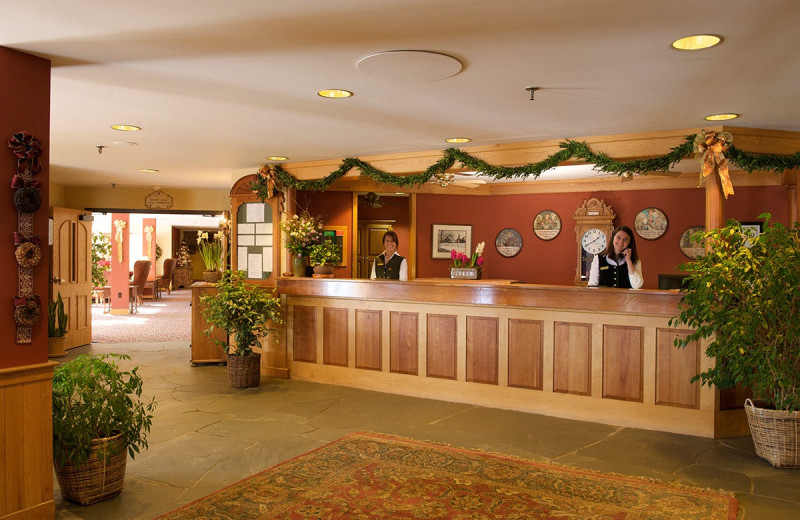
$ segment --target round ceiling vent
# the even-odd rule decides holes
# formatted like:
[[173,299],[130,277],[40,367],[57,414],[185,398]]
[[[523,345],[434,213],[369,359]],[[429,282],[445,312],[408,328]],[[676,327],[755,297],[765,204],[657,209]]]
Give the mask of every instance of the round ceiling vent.
[[461,71],[462,65],[460,61],[451,56],[435,52],[414,50],[397,50],[371,54],[360,59],[355,65],[358,70],[368,75],[381,78],[405,81],[420,82],[440,80],[453,76]]

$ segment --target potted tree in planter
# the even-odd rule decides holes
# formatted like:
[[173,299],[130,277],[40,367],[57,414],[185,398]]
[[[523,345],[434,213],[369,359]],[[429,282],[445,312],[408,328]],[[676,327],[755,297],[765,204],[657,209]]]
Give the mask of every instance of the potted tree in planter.
[[[200,300],[204,307],[203,316],[210,326],[204,333],[210,336],[217,327],[224,330],[227,335],[233,335],[235,344],[232,349],[227,351],[228,360],[227,364],[230,385],[235,388],[246,388],[258,386],[260,382],[260,364],[261,354],[253,349],[262,346],[258,338],[277,331],[271,325],[283,323],[280,299],[259,286],[248,284],[245,278],[245,272],[226,270],[217,285],[217,294],[204,294]],[[224,345],[219,339],[211,338],[218,343]]]
[[309,256],[310,260],[314,267],[314,277],[333,277],[333,265],[341,260],[341,246],[330,240],[326,240],[318,244],[311,246]]
[[725,227],[700,234],[712,242],[713,249],[694,261],[683,265],[688,275],[680,305],[680,313],[671,320],[672,325],[687,325],[695,331],[675,344],[681,348],[698,339],[712,338],[706,349],[706,355],[717,360],[715,366],[696,376],[704,384],[721,388],[748,387],[754,396],[744,404],[757,454],[777,467],[800,467],[800,267],[800,225],[789,228],[779,223],[770,223],[770,214],[762,214],[765,223],[763,232],[755,237],[735,221],[729,221]]
[[97,356],[81,355],[56,367],[53,382],[53,439],[54,467],[62,495],[65,499],[85,505],[108,499],[121,493],[124,483],[127,455],[133,458],[143,448],[147,448],[146,434],[150,431],[153,412],[156,406],[154,398],[149,403],[141,400],[143,381],[136,368],[126,372],[118,367],[115,360],[129,360],[130,356],[118,354],[106,354]]
[[62,357],[66,355],[65,348],[66,334],[68,330],[68,315],[65,313],[63,301],[59,292],[55,301],[48,301],[48,357]]

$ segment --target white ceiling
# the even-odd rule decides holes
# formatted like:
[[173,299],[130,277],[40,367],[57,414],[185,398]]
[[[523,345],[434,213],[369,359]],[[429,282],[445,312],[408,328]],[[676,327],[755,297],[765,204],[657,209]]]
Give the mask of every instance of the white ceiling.
[[[476,145],[704,126],[703,116],[723,111],[743,114],[732,125],[800,131],[800,59],[800,0],[612,1],[582,0],[327,0],[142,0],[135,2],[97,0],[5,2],[0,19],[0,45],[52,59],[51,178],[66,185],[96,185],[229,188],[231,180],[252,172],[270,155],[288,155],[291,162],[446,148],[445,137],[470,136]],[[415,82],[366,74],[355,67],[358,60],[376,52],[410,49],[431,51],[457,57],[463,68],[455,76],[435,81]],[[722,35],[724,44],[709,50],[683,54],[670,48],[672,39],[701,32]],[[322,88],[343,88],[356,93],[350,100],[326,100],[315,95]],[[140,133],[120,133],[108,127],[115,122],[142,126]],[[525,88],[541,86],[532,102]],[[158,168],[160,174],[139,173],[140,168]],[[115,145],[119,141],[136,141],[138,146]]]

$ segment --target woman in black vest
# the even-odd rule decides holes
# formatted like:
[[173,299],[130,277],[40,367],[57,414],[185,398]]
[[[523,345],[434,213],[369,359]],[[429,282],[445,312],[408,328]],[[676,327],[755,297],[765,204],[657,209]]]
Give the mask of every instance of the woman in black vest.
[[384,251],[374,260],[370,279],[392,279],[407,280],[407,263],[405,259],[397,253],[399,242],[397,235],[394,231],[387,231],[383,236]]
[[613,231],[611,238],[611,243],[605,253],[594,257],[591,265],[588,285],[621,288],[629,288],[638,289],[642,287],[643,281],[641,262],[637,254],[634,234],[628,226],[620,226]]

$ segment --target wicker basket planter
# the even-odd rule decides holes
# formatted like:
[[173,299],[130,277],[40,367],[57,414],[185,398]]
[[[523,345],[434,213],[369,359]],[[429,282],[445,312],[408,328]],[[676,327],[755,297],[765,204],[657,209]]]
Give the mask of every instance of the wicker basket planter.
[[775,467],[788,468],[800,467],[800,412],[792,412],[759,408],[755,406],[751,400],[747,399],[744,404],[749,426],[757,454]]
[[217,271],[203,271],[202,276],[204,281],[208,283],[216,283],[220,281],[221,277],[221,272]]
[[48,357],[65,357],[67,354],[65,350],[66,338],[65,336],[61,336],[57,337],[48,337]]
[[257,353],[245,356],[229,355],[227,363],[230,386],[234,388],[249,388],[259,386],[260,382],[260,366],[261,354]]
[[[96,439],[92,441],[92,453],[89,459],[82,464],[78,465],[68,461],[61,465],[54,463],[54,467],[62,496],[67,500],[84,505],[89,505],[111,498],[120,494],[123,488],[126,468],[127,452],[123,445],[121,434],[108,438]],[[98,453],[104,452],[115,453],[106,457],[98,457]]]

